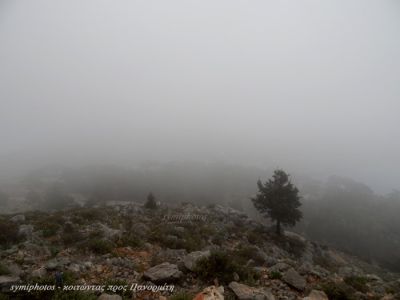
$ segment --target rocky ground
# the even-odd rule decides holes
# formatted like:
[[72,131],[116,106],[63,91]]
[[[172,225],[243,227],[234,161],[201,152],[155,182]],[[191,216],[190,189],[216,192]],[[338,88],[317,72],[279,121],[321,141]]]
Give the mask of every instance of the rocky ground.
[[[202,207],[186,204],[179,207],[160,207],[154,210],[145,209],[139,204],[133,203],[93,208],[82,208],[50,213],[38,212],[0,216],[0,279],[1,299],[173,299],[177,300],[270,299],[400,299],[400,277],[350,256],[307,240],[295,233],[285,232],[285,236],[277,236],[273,230],[230,208],[218,206]],[[55,272],[62,272],[63,286],[92,286],[93,290],[87,291],[11,291],[13,285],[55,285]],[[130,289],[132,284],[137,284],[148,290]]]

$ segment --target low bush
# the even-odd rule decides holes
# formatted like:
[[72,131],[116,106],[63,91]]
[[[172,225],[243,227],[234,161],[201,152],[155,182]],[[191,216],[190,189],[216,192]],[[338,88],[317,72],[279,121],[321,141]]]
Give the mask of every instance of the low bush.
[[0,276],[3,275],[8,275],[10,274],[10,270],[4,265],[0,263]]
[[227,284],[234,280],[234,273],[237,273],[242,281],[252,284],[258,277],[256,273],[251,270],[244,267],[240,264],[236,262],[235,257],[224,252],[218,251],[214,251],[209,256],[199,260],[196,265],[194,272],[202,279],[206,281],[210,281],[216,278],[222,283]]
[[87,245],[87,248],[94,253],[102,255],[103,254],[111,253],[114,247],[113,243],[107,240],[102,240],[92,239],[91,241],[90,239]]
[[344,278],[344,282],[352,287],[358,291],[364,293],[368,292],[368,285],[367,287],[368,280],[367,278],[359,276],[350,276]]
[[123,247],[125,247],[129,246],[130,247],[135,248],[143,246],[143,240],[138,237],[134,234],[133,233],[129,233],[127,234],[122,236],[122,238],[118,240],[117,245]]
[[326,294],[327,295],[329,300],[355,300],[354,296],[354,289],[343,282],[328,282],[321,285],[322,289]]
[[9,247],[13,244],[17,243],[19,239],[18,236],[18,226],[13,222],[5,220],[0,220],[0,247],[4,248],[8,248]]
[[273,271],[269,274],[269,278],[272,279],[280,279],[282,278],[282,274],[278,271]]

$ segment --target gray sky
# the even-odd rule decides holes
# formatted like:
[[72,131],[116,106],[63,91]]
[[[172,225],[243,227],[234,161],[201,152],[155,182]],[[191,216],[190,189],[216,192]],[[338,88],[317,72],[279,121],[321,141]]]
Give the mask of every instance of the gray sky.
[[349,176],[368,184],[380,192],[400,187],[398,172],[400,147],[400,2],[396,0],[282,1],[201,0],[163,1],[0,0],[0,173],[10,174],[46,163],[78,164],[85,163],[136,163],[146,160],[166,161],[177,160],[222,161],[264,167],[279,166],[295,172],[304,172],[316,176],[334,174]]

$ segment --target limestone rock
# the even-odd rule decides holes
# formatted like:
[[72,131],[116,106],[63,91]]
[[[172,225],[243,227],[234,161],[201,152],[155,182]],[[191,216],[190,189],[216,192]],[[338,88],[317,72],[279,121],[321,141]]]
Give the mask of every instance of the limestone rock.
[[308,296],[303,298],[303,300],[329,300],[325,292],[317,290],[312,290]]
[[149,269],[144,273],[144,277],[152,281],[153,282],[169,282],[178,280],[182,275],[183,273],[178,269],[177,265],[173,264],[170,264],[169,262],[165,262],[161,264],[160,264]]
[[302,291],[305,289],[306,285],[306,280],[296,271],[292,268],[289,269],[289,270],[285,272],[282,278],[284,282],[298,290]]
[[194,251],[196,252],[192,252],[185,256],[184,260],[184,264],[187,269],[191,271],[195,270],[196,264],[200,259],[210,256],[210,251]]
[[224,300],[224,295],[223,297],[224,289],[222,286],[218,287],[212,286],[208,286],[210,287],[205,288],[202,292],[198,293],[193,300]]
[[247,286],[247,285],[236,282],[230,282],[229,287],[234,293],[239,300],[255,300],[253,299],[261,300],[275,300],[275,298],[271,293],[270,291],[262,289],[259,289]]

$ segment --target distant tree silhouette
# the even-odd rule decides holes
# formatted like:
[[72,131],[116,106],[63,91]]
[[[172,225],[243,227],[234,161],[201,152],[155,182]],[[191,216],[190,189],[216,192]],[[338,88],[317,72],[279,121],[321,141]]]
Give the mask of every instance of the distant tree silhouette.
[[154,195],[150,192],[148,196],[147,195],[147,200],[145,204],[145,208],[152,209],[156,209],[157,207],[157,203],[156,203]]
[[281,225],[294,226],[302,217],[302,212],[298,209],[301,206],[299,192],[297,188],[290,182],[289,175],[282,170],[279,169],[274,171],[273,177],[263,184],[259,179],[257,185],[259,190],[256,196],[251,199],[256,209],[267,218],[271,218],[272,221],[276,221],[276,230],[277,234],[281,235]]

